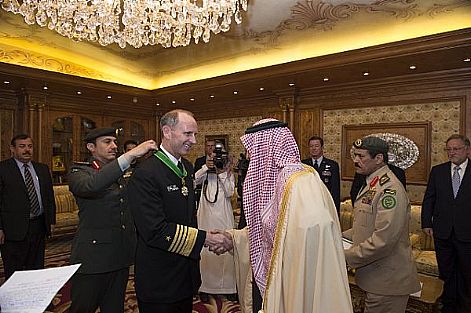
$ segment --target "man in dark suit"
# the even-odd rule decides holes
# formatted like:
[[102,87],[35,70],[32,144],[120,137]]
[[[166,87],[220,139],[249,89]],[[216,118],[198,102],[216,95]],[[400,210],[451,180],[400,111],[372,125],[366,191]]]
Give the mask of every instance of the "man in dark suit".
[[74,164],[69,175],[69,187],[75,198],[79,208],[79,224],[72,248],[70,260],[72,264],[81,262],[81,266],[72,279],[70,313],[94,313],[98,307],[102,313],[124,313],[124,303],[125,291],[128,279],[129,267],[133,262],[134,258],[136,239],[135,230],[131,216],[127,206],[126,181],[123,175],[135,159],[142,156],[150,150],[157,150],[157,145],[152,139],[141,144],[117,158],[116,128],[98,128],[89,132],[85,138],[86,148],[92,153],[89,161]]
[[129,203],[137,229],[138,239],[135,263],[135,287],[140,313],[164,312],[169,313],[192,313],[192,296],[196,294],[201,283],[199,268],[200,253],[203,245],[209,246],[210,250],[221,253],[231,248],[232,242],[222,234],[202,231],[197,228],[195,200],[192,175],[193,171],[192,163],[183,158],[196,142],[197,124],[191,112],[183,110],[174,110],[165,114],[161,119],[162,143],[159,150],[152,156],[143,161],[135,171],[129,182]]
[[340,214],[340,179],[339,166],[337,162],[333,160],[327,158],[323,156],[323,148],[324,142],[322,138],[318,136],[312,136],[308,142],[309,146],[310,158],[302,160],[302,163],[309,165],[313,167],[317,170],[319,174],[321,179],[327,187],[334,201],[338,214]]
[[30,136],[23,134],[14,137],[11,141],[10,149],[13,157],[0,162],[0,247],[6,278],[10,277],[16,270],[44,269],[45,238],[51,235],[51,225],[55,223],[55,203],[51,177],[48,165],[32,161],[33,151],[33,142]]
[[471,229],[470,225],[471,219],[471,166],[469,158],[470,148],[470,140],[464,136],[455,134],[448,138],[445,150],[450,161],[434,166],[431,171],[422,206],[422,228],[427,235],[433,236],[440,277],[444,282],[444,287],[441,299],[443,306],[441,313],[471,313]]
[[[354,179],[353,179],[351,188],[350,193],[351,201],[353,205],[356,200],[356,196],[357,198],[358,193],[363,186],[364,185],[366,185],[366,176],[358,173],[355,173]],[[402,184],[404,187],[405,190],[406,188],[406,178],[405,171],[402,169],[394,165],[387,163],[389,164],[387,164],[389,168]]]

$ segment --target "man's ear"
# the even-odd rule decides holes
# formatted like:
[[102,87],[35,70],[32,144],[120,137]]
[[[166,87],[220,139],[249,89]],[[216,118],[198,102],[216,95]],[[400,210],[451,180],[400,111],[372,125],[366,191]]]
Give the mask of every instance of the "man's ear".
[[166,125],[162,127],[162,131],[163,135],[166,139],[170,139],[171,127],[167,125]]
[[376,159],[376,163],[379,164],[383,162],[384,162],[384,158],[383,154],[379,153],[378,153],[375,158]]
[[86,148],[91,152],[93,152],[95,149],[96,148],[94,143],[87,143]]

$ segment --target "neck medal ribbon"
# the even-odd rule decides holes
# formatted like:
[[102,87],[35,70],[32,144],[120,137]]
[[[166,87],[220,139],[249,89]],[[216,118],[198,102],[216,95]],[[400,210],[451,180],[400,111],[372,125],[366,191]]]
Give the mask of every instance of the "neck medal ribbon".
[[159,150],[153,154],[159,159],[168,167],[180,178],[182,182],[182,186],[181,191],[184,196],[188,196],[189,192],[185,182],[185,179],[187,175],[187,172],[183,165],[183,171],[178,168],[168,157],[165,153]]

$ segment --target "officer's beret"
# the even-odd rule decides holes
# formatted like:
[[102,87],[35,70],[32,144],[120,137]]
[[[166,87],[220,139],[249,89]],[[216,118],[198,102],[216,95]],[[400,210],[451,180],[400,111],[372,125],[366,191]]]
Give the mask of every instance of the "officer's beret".
[[87,143],[94,142],[98,137],[105,136],[112,136],[117,137],[117,129],[115,128],[96,128],[92,130],[85,136],[85,137],[84,141]]
[[360,149],[364,149],[369,151],[373,151],[381,153],[388,153],[389,148],[387,142],[380,138],[375,136],[368,136],[361,139],[357,139],[353,144],[354,147]]

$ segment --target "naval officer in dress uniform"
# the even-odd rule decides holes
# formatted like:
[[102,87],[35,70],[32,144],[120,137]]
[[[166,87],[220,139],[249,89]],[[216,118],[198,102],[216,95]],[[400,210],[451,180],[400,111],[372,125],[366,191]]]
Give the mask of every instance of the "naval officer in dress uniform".
[[129,183],[129,203],[134,219],[138,236],[135,264],[135,287],[140,313],[164,312],[169,313],[191,313],[193,295],[197,293],[201,283],[199,267],[200,253],[204,245],[209,247],[210,251],[221,253],[232,249],[232,242],[221,233],[199,230],[197,226],[192,164],[184,158],[196,142],[197,124],[191,112],[184,110],[174,110],[164,114],[161,119],[162,143],[158,151],[152,156],[143,161],[133,174]]
[[366,185],[360,190],[354,205],[354,219],[352,228],[344,232],[344,237],[353,241],[352,247],[345,251],[346,260],[348,265],[356,269],[355,276],[356,284],[366,292],[365,307],[365,313],[404,313],[410,293],[417,292],[420,288],[410,242],[409,237],[410,203],[404,187],[387,165],[388,155],[388,144],[383,140],[377,137],[369,136],[354,142],[354,160],[356,172],[366,176]]
[[157,146],[154,140],[148,140],[117,158],[116,128],[98,128],[89,132],[85,139],[86,146],[92,155],[88,162],[76,163],[71,169],[69,176],[69,189],[73,193],[79,208],[79,225],[73,242],[70,260],[71,264],[82,263],[72,280],[70,313],[94,313],[98,307],[102,313],[124,313],[124,303],[125,291],[128,279],[129,267],[133,262],[134,258],[136,238],[134,225],[127,207],[126,185],[123,174],[134,160],[152,150],[156,150]]

